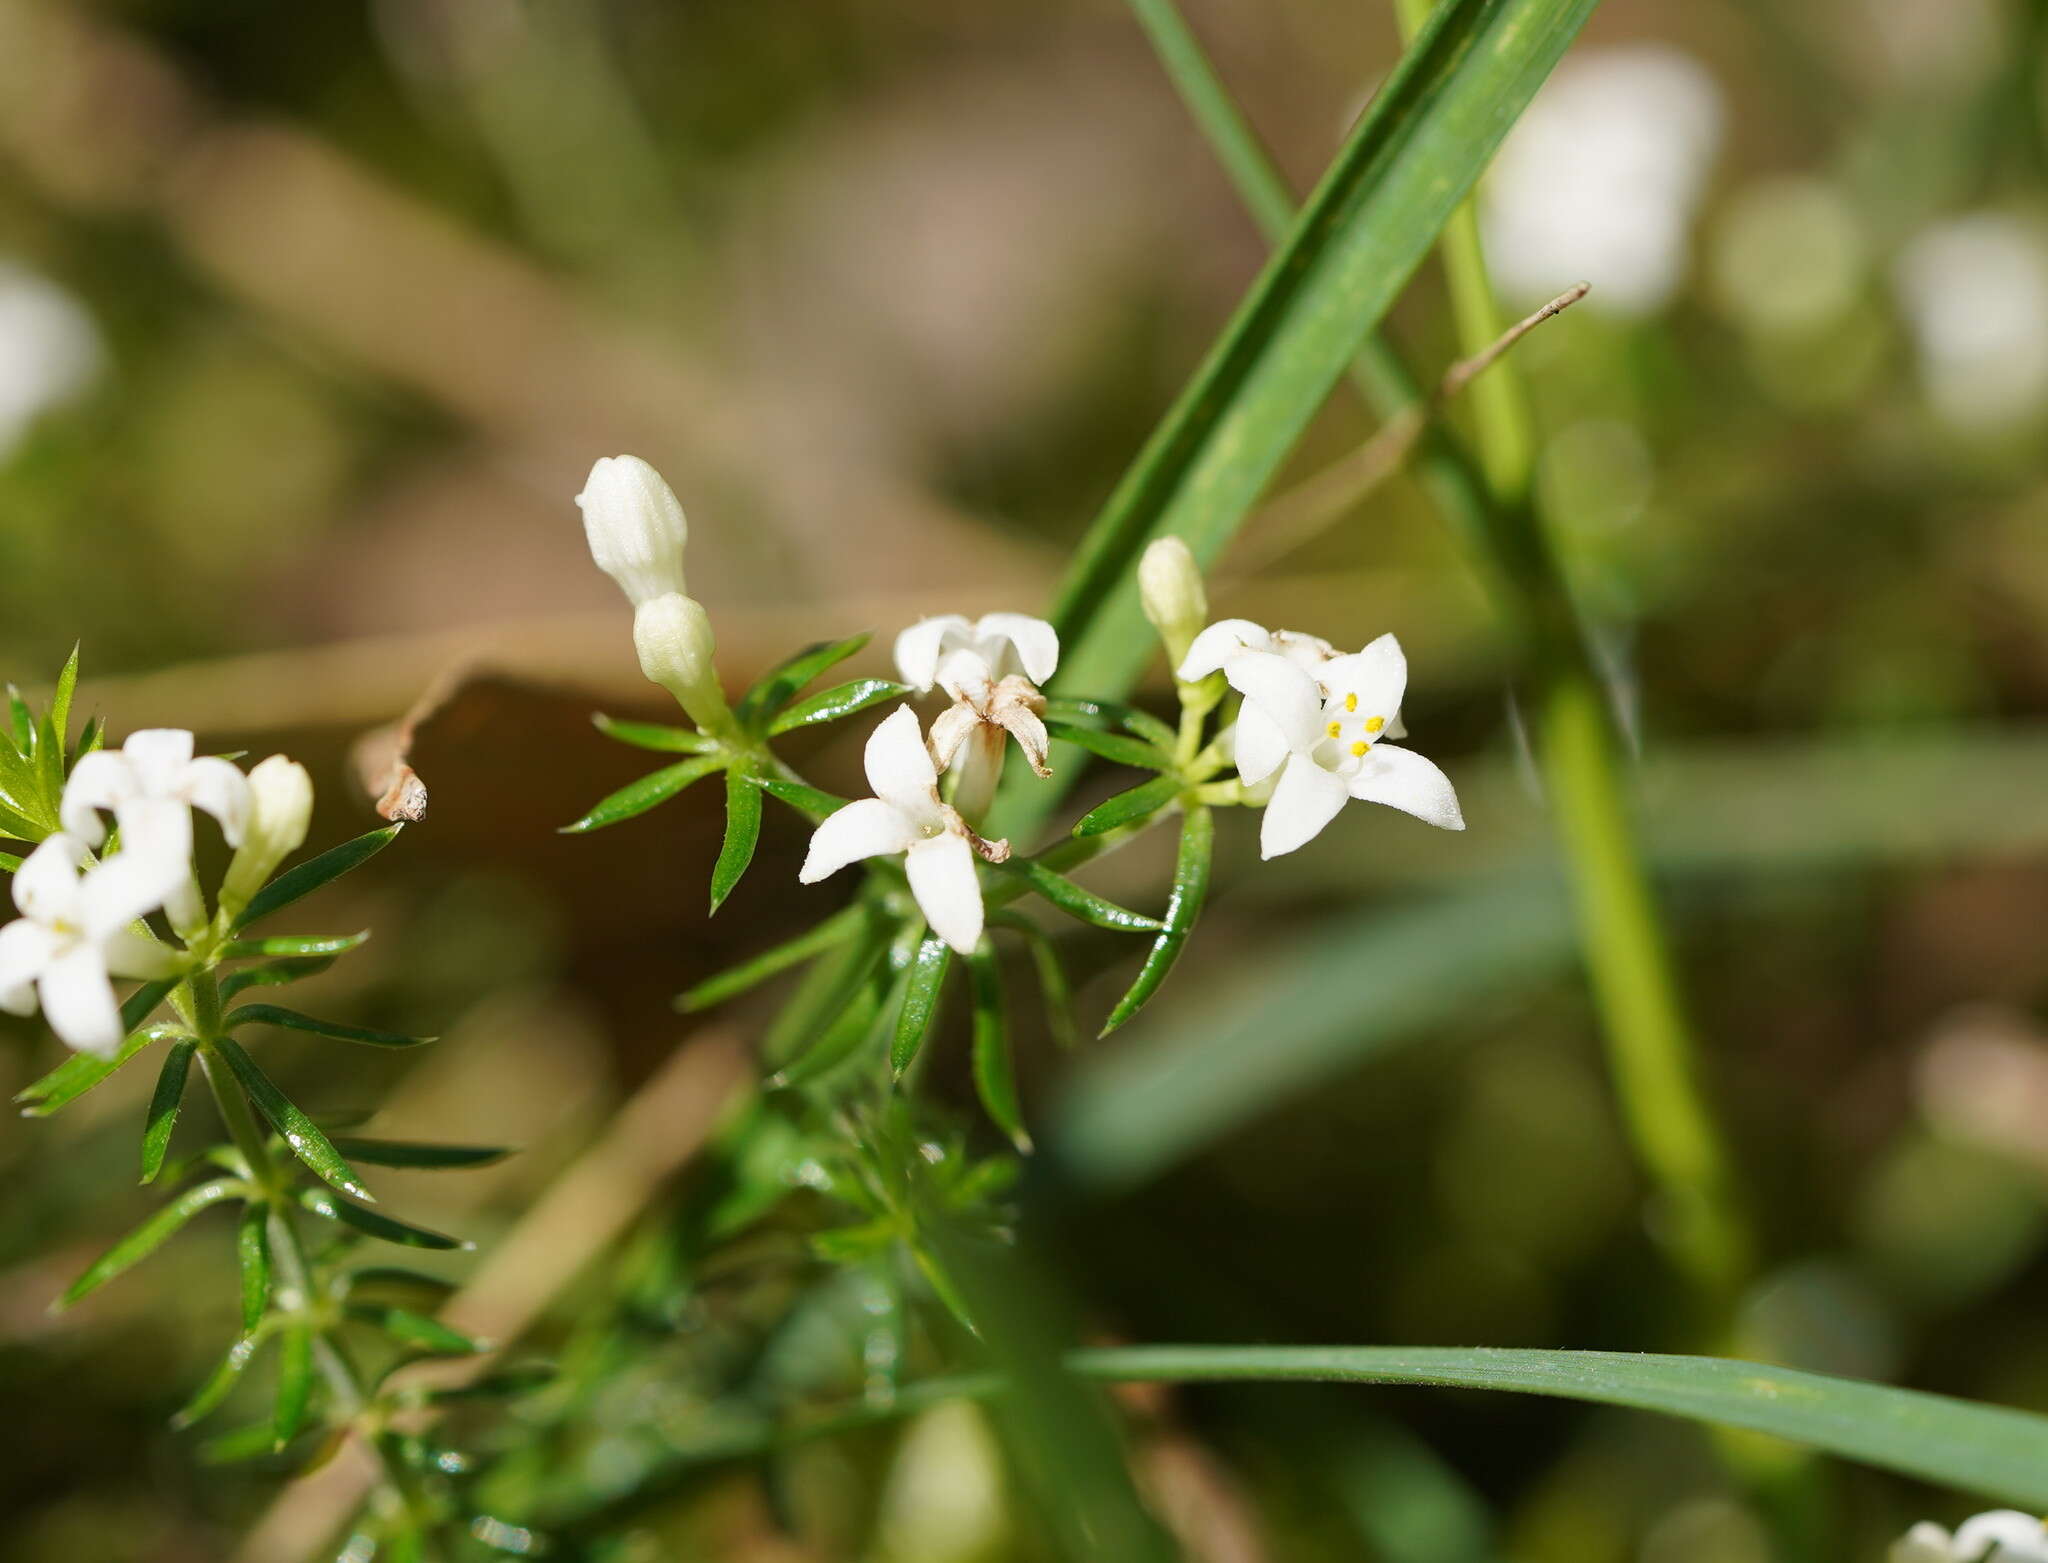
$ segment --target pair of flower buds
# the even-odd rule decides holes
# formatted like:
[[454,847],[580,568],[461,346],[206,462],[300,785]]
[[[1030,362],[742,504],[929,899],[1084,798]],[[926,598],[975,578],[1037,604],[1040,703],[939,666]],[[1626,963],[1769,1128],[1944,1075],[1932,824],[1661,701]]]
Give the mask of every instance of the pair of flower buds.
[[[1454,789],[1435,764],[1386,740],[1400,735],[1406,661],[1394,636],[1384,634],[1357,654],[1342,655],[1320,638],[1232,619],[1209,625],[1201,574],[1184,542],[1156,540],[1140,560],[1139,585],[1144,612],[1160,634],[1184,689],[1220,673],[1244,698],[1232,737],[1247,802],[1263,804],[1262,856],[1292,852],[1315,838],[1350,798],[1385,803],[1446,829],[1464,828]],[[953,702],[925,732],[907,704],[882,721],[867,741],[866,771],[876,797],[848,805],[819,825],[799,878],[810,883],[860,858],[903,853],[913,891],[933,930],[962,953],[972,950],[984,926],[975,856],[1001,861],[1008,844],[985,842],[974,831],[1000,772],[1006,738],[1015,738],[1037,775],[1048,775],[1041,687],[1058,667],[1059,643],[1052,625],[1027,615],[995,612],[972,622],[957,614],[925,619],[901,632],[894,650],[902,681],[921,691],[940,688]],[[592,555],[635,604],[635,646],[647,678],[668,689],[708,735],[731,730],[731,718],[715,671],[713,635],[702,607],[687,595],[682,569],[688,527],[681,505],[659,474],[639,457],[601,458],[578,498]],[[951,803],[939,799],[938,774],[954,773]]]
[[[194,755],[194,737],[188,730],[153,729],[134,732],[119,751],[95,751],[79,759],[67,780],[57,812],[61,826],[30,853],[14,874],[12,895],[21,916],[0,929],[0,1009],[26,1016],[40,1007],[53,1031],[71,1048],[108,1057],[117,1051],[125,1034],[111,982],[114,976],[158,981],[182,970],[182,956],[151,933],[143,920],[160,909],[188,947],[210,927],[193,868],[193,808],[214,816],[234,853],[218,892],[219,911],[229,924],[306,836],[313,788],[304,767],[278,754],[245,773],[227,759]],[[119,847],[95,860],[109,839],[102,813],[113,814]]]

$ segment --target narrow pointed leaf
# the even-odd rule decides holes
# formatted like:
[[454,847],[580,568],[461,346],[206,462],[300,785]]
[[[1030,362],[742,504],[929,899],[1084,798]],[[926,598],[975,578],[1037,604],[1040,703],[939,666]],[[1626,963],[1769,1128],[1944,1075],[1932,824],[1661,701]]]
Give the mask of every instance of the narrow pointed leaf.
[[1171,751],[1140,739],[1078,726],[1062,721],[1048,721],[1046,725],[1049,733],[1055,738],[1071,742],[1099,756],[1124,765],[1160,771],[1176,769],[1176,762]]
[[274,1424],[266,1421],[237,1429],[207,1441],[200,1448],[200,1458],[205,1464],[220,1465],[239,1463],[274,1453]]
[[1012,1050],[999,965],[986,941],[967,961],[972,1010],[972,1067],[977,1093],[990,1118],[1022,1152],[1031,1150],[1031,1139],[1024,1126],[1017,1091]]
[[297,1435],[304,1425],[311,1400],[313,1384],[313,1333],[309,1324],[293,1320],[280,1331],[280,1353],[277,1389],[272,1422],[272,1448],[281,1449]]
[[900,1078],[916,1059],[936,1014],[952,952],[943,940],[934,935],[924,939],[918,949],[909,972],[902,1003],[897,1013],[890,1057],[892,1072]]
[[336,1137],[333,1142],[338,1150],[352,1161],[403,1168],[460,1170],[490,1165],[513,1153],[509,1148],[345,1137]]
[[727,762],[721,753],[678,762],[642,777],[604,798],[582,817],[561,829],[563,833],[585,833],[633,818],[672,798],[691,785],[723,768]]
[[0,872],[13,873],[19,870],[23,859],[10,853],[0,852]]
[[457,1288],[447,1279],[393,1266],[368,1266],[352,1271],[348,1277],[348,1297],[350,1301],[368,1304],[382,1303],[437,1309]]
[[814,1047],[834,1029],[835,1022],[866,988],[884,952],[891,929],[872,909],[867,909],[864,924],[854,937],[828,953],[810,968],[763,1038],[762,1055],[772,1064],[788,1066]]
[[348,1200],[338,1198],[321,1188],[306,1188],[298,1196],[301,1204],[317,1215],[345,1224],[368,1235],[402,1246],[436,1250],[468,1249],[473,1244],[366,1209]]
[[171,1419],[171,1427],[182,1430],[198,1422],[219,1408],[239,1380],[261,1343],[260,1337],[246,1333],[232,1344],[218,1365],[192,1397]]
[[141,1183],[153,1182],[160,1172],[169,1142],[179,1114],[191,1063],[197,1044],[195,1038],[183,1037],[174,1042],[166,1054],[148,1110],[141,1148]]
[[[176,985],[178,979],[170,978],[144,984],[131,993],[121,1006],[121,1015],[124,1031],[134,1034],[165,999]],[[159,1029],[154,1034],[168,1034]]]
[[846,806],[847,799],[787,778],[758,772],[749,774],[748,779],[756,787],[790,806],[815,824]]
[[1191,806],[1183,822],[1172,891],[1161,932],[1157,936],[1134,982],[1110,1014],[1100,1034],[1107,1035],[1136,1015],[1164,981],[1184,947],[1206,899],[1213,849],[1214,831],[1213,814],[1206,805]]
[[22,1117],[47,1117],[105,1081],[143,1050],[164,1037],[183,1035],[173,1027],[157,1026],[132,1032],[111,1060],[84,1053],[72,1053],[60,1064],[16,1094],[14,1100],[23,1104]]
[[752,687],[740,701],[737,713],[743,725],[754,728],[779,713],[802,688],[830,668],[861,650],[871,638],[871,634],[863,633],[843,640],[813,644],[773,669]]
[[1008,911],[991,913],[991,921],[1013,930],[1022,937],[1032,957],[1046,1009],[1047,1023],[1057,1045],[1066,1051],[1078,1046],[1080,1037],[1074,1014],[1072,992],[1053,941],[1042,929],[1022,914]]
[[350,935],[289,935],[230,941],[220,952],[227,958],[259,957],[290,957],[294,958],[331,957],[357,948],[369,939],[370,933],[366,930]]
[[409,1048],[428,1044],[437,1039],[430,1037],[417,1037],[374,1029],[348,1026],[310,1016],[279,1006],[258,1003],[241,1006],[229,1012],[225,1018],[224,1027],[231,1031],[250,1024],[270,1025],[364,1045],[395,1049]]
[[326,1183],[373,1204],[375,1198],[360,1184],[354,1173],[316,1123],[288,1099],[237,1043],[224,1037],[213,1044],[259,1110],[284,1139],[301,1161]]
[[75,644],[56,682],[46,718],[54,729],[56,737],[56,754],[61,775],[64,747],[68,743],[70,718],[80,665],[80,646]]
[[1170,724],[1146,711],[1120,702],[1084,699],[1070,696],[1047,696],[1044,714],[1047,720],[1056,720],[1067,724],[1116,723],[1134,735],[1171,752],[1177,743],[1178,735]]
[[228,1000],[253,987],[283,985],[316,975],[330,968],[336,958],[331,956],[289,958],[261,963],[234,971],[219,979],[219,992],[222,1000]]
[[1074,825],[1072,834],[1081,837],[1096,835],[1147,817],[1173,802],[1182,789],[1182,782],[1175,776],[1161,776],[1107,799],[1085,815]]
[[74,766],[80,758],[99,749],[104,742],[104,722],[101,716],[94,714],[87,719],[72,750],[70,763]]
[[70,1306],[147,1256],[196,1215],[224,1199],[241,1197],[247,1194],[247,1185],[236,1179],[222,1178],[189,1188],[114,1245],[73,1282],[54,1306],[60,1309]]
[[757,762],[747,761],[735,766],[728,772],[726,792],[726,828],[721,850],[712,870],[710,889],[710,911],[715,914],[738,883],[750,864],[757,846],[762,825],[763,803],[761,790],[752,781]]
[[352,1303],[347,1310],[350,1316],[377,1329],[399,1344],[413,1350],[438,1355],[469,1355],[484,1349],[479,1343],[435,1319],[402,1307]]
[[878,1048],[892,1019],[896,988],[881,997],[864,985],[831,1013],[814,1043],[764,1082],[769,1089],[788,1090],[808,1086],[832,1074],[842,1064],[862,1053],[872,1041]]
[[771,722],[768,730],[771,735],[778,735],[801,727],[839,720],[910,693],[908,686],[885,679],[868,678],[846,682],[789,707]]
[[10,684],[8,688],[8,707],[10,730],[15,750],[23,757],[33,756],[36,737],[33,714],[16,687]]
[[1084,922],[1113,931],[1150,932],[1160,929],[1161,923],[1095,895],[1064,876],[1028,858],[1014,859],[995,866],[999,874],[1023,881],[1052,905]]
[[645,722],[616,719],[601,713],[593,713],[592,722],[604,735],[631,746],[651,751],[705,754],[718,747],[715,741],[691,729]]
[[677,997],[674,1007],[688,1013],[712,1007],[746,991],[786,969],[814,957],[852,937],[865,923],[869,913],[858,904],[847,907],[799,936],[693,986]]
[[254,1332],[268,1309],[272,1286],[272,1274],[269,1241],[269,1211],[266,1205],[250,1204],[242,1213],[237,1233],[237,1252],[241,1314],[244,1333]]
[[426,1398],[436,1403],[477,1399],[497,1399],[518,1396],[546,1386],[556,1380],[558,1372],[552,1363],[533,1362],[515,1365],[484,1376],[469,1383],[428,1390]]
[[290,905],[361,865],[391,843],[404,827],[399,823],[371,831],[330,849],[280,875],[254,896],[234,925],[241,929]]

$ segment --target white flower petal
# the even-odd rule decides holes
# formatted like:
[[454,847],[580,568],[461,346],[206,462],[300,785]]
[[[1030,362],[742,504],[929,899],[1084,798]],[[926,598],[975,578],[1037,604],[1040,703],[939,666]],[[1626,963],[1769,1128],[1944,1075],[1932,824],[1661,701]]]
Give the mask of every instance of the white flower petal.
[[1244,695],[1247,703],[1256,703],[1279,730],[1291,751],[1307,751],[1324,736],[1321,696],[1314,677],[1279,654],[1263,652],[1240,652],[1225,663],[1224,672],[1231,686]]
[[1261,820],[1261,857],[1266,860],[1290,852],[1312,840],[1341,809],[1348,798],[1344,778],[1315,764],[1307,755],[1294,754],[1284,766]]
[[104,963],[111,974],[150,981],[170,976],[181,970],[177,954],[161,943],[125,928],[104,936],[99,942]]
[[983,615],[974,626],[976,638],[983,642],[998,637],[1009,642],[1024,673],[1034,684],[1044,685],[1056,671],[1060,650],[1057,634],[1053,626],[1045,620],[1017,613],[1000,612]]
[[2000,1510],[1980,1514],[1965,1521],[1957,1528],[1953,1540],[1953,1556],[1968,1563],[1988,1556],[1988,1563],[2037,1563],[2048,1558],[2048,1531],[2039,1517],[2012,1510]]
[[1000,645],[996,659],[975,648],[962,648],[949,651],[942,658],[936,676],[936,682],[942,690],[956,699],[985,700],[996,678],[996,662],[999,658]]
[[235,848],[241,845],[251,806],[251,789],[247,776],[233,763],[219,757],[210,756],[194,759],[185,770],[178,792],[185,802],[210,814],[219,822],[228,845]]
[[167,795],[175,792],[193,758],[194,736],[190,731],[179,729],[146,729],[131,733],[123,745],[122,752],[133,765],[137,784],[143,792],[154,795]]
[[1332,700],[1342,701],[1347,694],[1357,695],[1359,716],[1379,716],[1391,722],[1397,717],[1405,692],[1407,671],[1405,657],[1395,636],[1385,633],[1359,652],[1334,658],[1322,665],[1316,674]]
[[984,924],[984,910],[973,851],[963,836],[949,832],[917,843],[906,855],[905,866],[912,894],[933,931],[951,948],[962,955],[971,953],[980,941]]
[[119,852],[115,858],[137,855],[152,857],[167,865],[174,865],[181,871],[173,875],[168,867],[165,874],[180,878],[192,859],[193,830],[189,805],[180,800],[154,796],[138,796],[123,803],[114,811],[119,828]]
[[141,789],[132,761],[119,751],[97,750],[78,759],[68,779],[60,803],[60,821],[64,829],[90,847],[97,847],[105,838],[106,831],[98,811],[109,810],[139,794]]
[[25,915],[45,924],[78,919],[81,894],[78,870],[87,853],[83,842],[73,835],[61,832],[52,834],[31,851],[13,877],[13,897],[18,908]]
[[994,719],[1016,739],[1035,775],[1043,779],[1051,775],[1046,760],[1050,737],[1042,720],[1028,705],[1016,700],[997,701],[993,714]]
[[980,713],[965,700],[957,700],[932,722],[928,737],[928,745],[937,768],[944,771],[954,764],[961,746],[982,720]]
[[22,918],[0,927],[0,1008],[17,1015],[33,1014],[36,1008],[35,983],[59,945],[60,939],[52,930],[30,918]]
[[189,891],[190,871],[186,859],[125,849],[88,871],[79,883],[76,919],[90,937],[103,938],[166,904],[176,894]]
[[124,1037],[119,1011],[98,946],[80,940],[59,953],[44,970],[38,985],[45,1021],[62,1041],[77,1050],[108,1056],[117,1050]]
[[1327,640],[1300,631],[1278,630],[1271,635],[1272,649],[1312,674],[1319,675],[1324,665],[1336,656],[1335,650]]
[[1465,824],[1452,783],[1435,764],[1414,751],[1388,744],[1375,745],[1349,783],[1350,796],[1359,800],[1380,803],[1395,807],[1442,829],[1462,830]]
[[1175,675],[1181,681],[1192,682],[1221,670],[1229,658],[1247,649],[1262,650],[1267,648],[1271,638],[1264,628],[1248,620],[1227,618],[1210,625],[1197,634]]
[[924,838],[905,814],[878,798],[854,801],[829,816],[815,829],[799,878],[802,883],[815,883],[857,859],[903,851]]
[[1922,1521],[1914,1525],[1907,1533],[1892,1544],[1887,1553],[1887,1563],[1952,1563],[1952,1538],[1944,1528],[1931,1522]]
[[876,726],[866,742],[864,757],[865,773],[876,796],[907,814],[914,823],[936,823],[939,818],[936,796],[937,773],[915,711],[905,704]]
[[1256,785],[1271,775],[1287,758],[1289,751],[1285,736],[1259,705],[1248,702],[1241,708],[1234,730],[1235,755],[1241,779],[1248,785]]
[[964,642],[973,632],[969,621],[962,615],[942,615],[924,619],[901,632],[895,641],[894,656],[902,680],[920,691],[929,690],[935,683],[941,658],[947,650]]

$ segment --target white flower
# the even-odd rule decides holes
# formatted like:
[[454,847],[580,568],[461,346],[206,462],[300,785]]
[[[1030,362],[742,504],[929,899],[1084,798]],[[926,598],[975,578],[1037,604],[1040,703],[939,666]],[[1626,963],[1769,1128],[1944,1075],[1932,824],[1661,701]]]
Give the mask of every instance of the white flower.
[[1223,669],[1232,657],[1248,651],[1273,653],[1312,673],[1337,655],[1334,646],[1321,638],[1294,631],[1269,631],[1247,619],[1225,619],[1210,625],[1197,634],[1175,674],[1182,682],[1194,682]]
[[101,370],[105,354],[99,329],[78,300],[55,284],[11,262],[0,259],[0,458],[8,455],[42,412],[78,396]]
[[701,730],[713,731],[725,722],[728,708],[715,667],[715,640],[707,613],[697,601],[679,593],[666,593],[640,604],[635,611],[633,639],[643,675],[670,692]]
[[576,501],[582,512],[589,549],[597,565],[617,582],[636,607],[668,593],[686,593],[682,560],[688,533],[685,514],[674,492],[651,465],[638,457],[624,455],[598,459]]
[[1049,622],[1017,613],[990,613],[973,622],[958,614],[926,618],[900,633],[895,644],[895,658],[903,681],[924,692],[936,684],[957,699],[965,689],[995,685],[1008,676],[1019,673],[1038,686],[1052,678],[1059,658],[1058,636]]
[[958,812],[938,799],[937,774],[914,711],[906,704],[879,724],[866,742],[864,764],[875,798],[848,803],[816,828],[799,879],[811,884],[862,858],[902,852],[910,888],[931,929],[955,951],[971,954],[981,938],[985,913],[975,863],[977,854],[999,863],[1009,856],[1007,842],[985,842],[970,830]]
[[1201,573],[1187,544],[1179,537],[1162,537],[1150,543],[1139,561],[1138,576],[1142,609],[1168,649],[1169,661],[1177,663],[1186,656],[1208,613],[1207,600]]
[[147,729],[131,734],[120,751],[97,751],[80,759],[67,782],[60,806],[60,824],[90,848],[97,848],[106,836],[98,811],[112,811],[121,829],[123,854],[148,851],[185,864],[191,857],[191,808],[199,808],[215,816],[230,847],[239,847],[250,806],[249,780],[229,761],[215,757],[193,757],[194,735],[181,729]]
[[1452,784],[1435,765],[1415,752],[1384,742],[1397,720],[1406,680],[1406,661],[1394,636],[1380,636],[1358,654],[1333,657],[1310,671],[1285,654],[1268,651],[1243,651],[1229,658],[1223,667],[1229,683],[1246,697],[1236,726],[1235,751],[1241,777],[1248,786],[1275,779],[1262,821],[1261,848],[1264,859],[1293,851],[1314,838],[1350,798],[1387,804],[1445,829],[1462,829],[1464,824]]
[[1916,342],[1921,380],[1935,411],[1949,424],[1968,431],[1995,433],[2028,423],[2048,402],[2048,239],[2037,224],[1997,212],[1977,212],[1937,224],[1917,235],[1896,264],[1895,279]]
[[167,860],[124,852],[80,875],[88,850],[79,838],[60,831],[32,851],[14,875],[13,898],[22,917],[0,928],[0,1008],[21,1016],[35,1012],[38,992],[45,1017],[60,1039],[72,1048],[105,1056],[117,1051],[124,1034],[109,974],[149,979],[170,975],[177,967],[173,953],[130,929],[130,924],[162,904],[168,887]]
[[1965,1521],[1952,1535],[1940,1526],[1926,1521],[1917,1524],[1888,1550],[1888,1563],[2048,1563],[2048,1531],[2039,1517],[2017,1511],[2003,1510],[1980,1514]]
[[230,864],[223,883],[222,899],[237,906],[246,905],[279,865],[303,844],[308,830],[313,798],[312,782],[304,766],[275,754],[253,767],[247,778],[251,799],[245,839]]

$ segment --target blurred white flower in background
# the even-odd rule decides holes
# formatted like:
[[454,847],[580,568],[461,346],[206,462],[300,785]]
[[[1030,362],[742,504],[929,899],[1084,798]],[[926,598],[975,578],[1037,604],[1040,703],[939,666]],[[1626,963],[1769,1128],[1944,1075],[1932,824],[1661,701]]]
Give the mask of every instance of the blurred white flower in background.
[[1767,333],[1797,335],[1823,330],[1853,306],[1867,274],[1868,249],[1859,218],[1843,189],[1813,175],[1791,174],[1762,178],[1747,185],[1729,202],[1715,227],[1709,277],[1722,310],[1747,326]]
[[2006,214],[1981,211],[1923,229],[1900,256],[1893,277],[1915,341],[1924,391],[1938,416],[1966,432],[1993,433],[2027,422],[2048,403],[2048,239],[2037,224]]
[[1505,141],[1482,192],[1482,218],[1490,265],[1502,288],[1517,298],[1544,299],[1580,279],[1594,284],[1587,307],[1640,316],[1660,309],[1685,275],[1693,217],[1720,144],[1723,119],[1722,93],[1704,67],[1690,56],[1665,45],[1645,44],[1590,51],[1565,60]]
[[2048,1563],[2048,1532],[2038,1517],[2017,1511],[2001,1510],[1976,1515],[1961,1524],[1953,1534],[1930,1522],[1919,1523],[1891,1547],[1888,1563]]
[[47,279],[12,262],[0,258],[0,459],[9,455],[41,413],[76,397],[91,384],[105,360],[101,336],[91,316],[73,296]]

